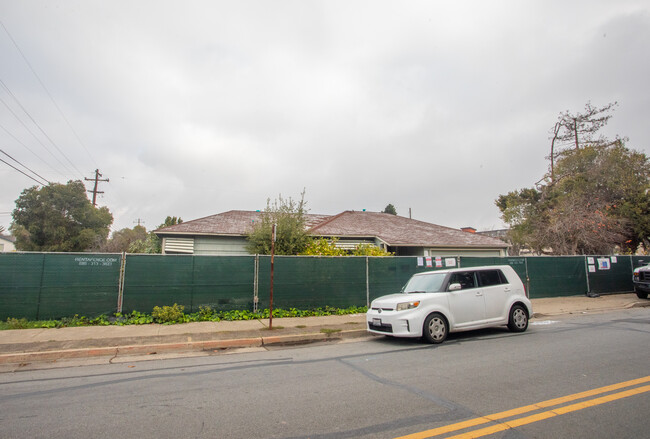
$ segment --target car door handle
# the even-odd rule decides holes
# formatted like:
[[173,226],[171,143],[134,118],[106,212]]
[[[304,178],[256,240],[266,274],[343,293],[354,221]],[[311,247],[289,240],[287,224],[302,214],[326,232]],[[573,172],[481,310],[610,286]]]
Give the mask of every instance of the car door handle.
[[477,291],[475,295],[478,296],[482,296],[483,294],[483,293],[479,291],[478,293]]

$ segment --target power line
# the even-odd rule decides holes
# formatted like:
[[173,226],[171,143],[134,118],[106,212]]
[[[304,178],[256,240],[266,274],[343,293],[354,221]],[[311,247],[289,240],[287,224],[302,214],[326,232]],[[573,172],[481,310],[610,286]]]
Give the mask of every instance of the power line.
[[25,62],[44,90],[74,135],[77,140],[82,146],[96,167],[97,164],[90,152],[73,127],[61,109],[56,102],[47,88],[26,57],[23,52],[6,27],[0,19],[0,24]]
[[22,166],[29,171],[40,178],[45,181],[49,184],[51,182],[26,166],[10,155],[1,149],[0,150],[1,154],[2,153],[11,159],[15,162]]
[[0,128],[4,130],[7,134],[31,153],[37,158],[44,164],[49,167],[52,171],[56,172],[65,177],[65,175],[55,169],[40,156],[33,151],[9,131],[1,124],[0,123]]
[[[70,174],[72,174],[65,164],[44,144],[12,109],[0,96],[0,100],[4,105],[12,114],[16,119],[34,138],[62,167]],[[57,172],[65,177],[66,176],[62,173],[58,171]]]
[[67,161],[77,172],[81,176],[83,175],[66,155],[35,120],[22,104],[20,102],[13,93],[4,82],[0,78],[0,84],[20,107],[23,111],[36,126],[41,132]]
[[2,159],[0,159],[0,162],[2,162],[6,164],[17,171],[31,179],[38,183],[40,185],[45,185],[45,184],[37,180],[31,176],[27,174],[21,170],[15,167]]

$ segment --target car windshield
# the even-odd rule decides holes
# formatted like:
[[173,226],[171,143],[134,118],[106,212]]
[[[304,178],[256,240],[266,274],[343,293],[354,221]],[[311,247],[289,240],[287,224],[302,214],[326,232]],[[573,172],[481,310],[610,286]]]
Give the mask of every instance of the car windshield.
[[406,294],[413,293],[427,293],[440,292],[447,273],[434,273],[436,274],[418,275],[413,276],[407,283],[401,291]]

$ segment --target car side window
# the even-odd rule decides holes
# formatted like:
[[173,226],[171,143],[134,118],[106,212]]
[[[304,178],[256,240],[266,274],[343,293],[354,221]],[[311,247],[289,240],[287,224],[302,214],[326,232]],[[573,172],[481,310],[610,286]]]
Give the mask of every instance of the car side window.
[[476,287],[474,272],[458,272],[452,274],[449,283],[449,285],[456,283],[460,284],[462,289],[470,289]]
[[502,284],[507,283],[506,279],[501,270],[483,270],[477,272],[479,280],[480,285],[484,287],[498,285]]

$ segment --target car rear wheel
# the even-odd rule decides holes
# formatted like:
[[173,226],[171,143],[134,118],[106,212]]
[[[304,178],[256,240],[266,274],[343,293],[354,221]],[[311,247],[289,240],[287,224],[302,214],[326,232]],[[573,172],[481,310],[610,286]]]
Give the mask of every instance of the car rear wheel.
[[522,305],[515,304],[510,311],[508,326],[509,329],[514,332],[522,332],[526,330],[528,326],[528,315],[526,311]]
[[423,330],[423,336],[425,340],[430,343],[437,344],[442,343],[447,337],[449,329],[447,321],[441,313],[432,313],[425,320]]

